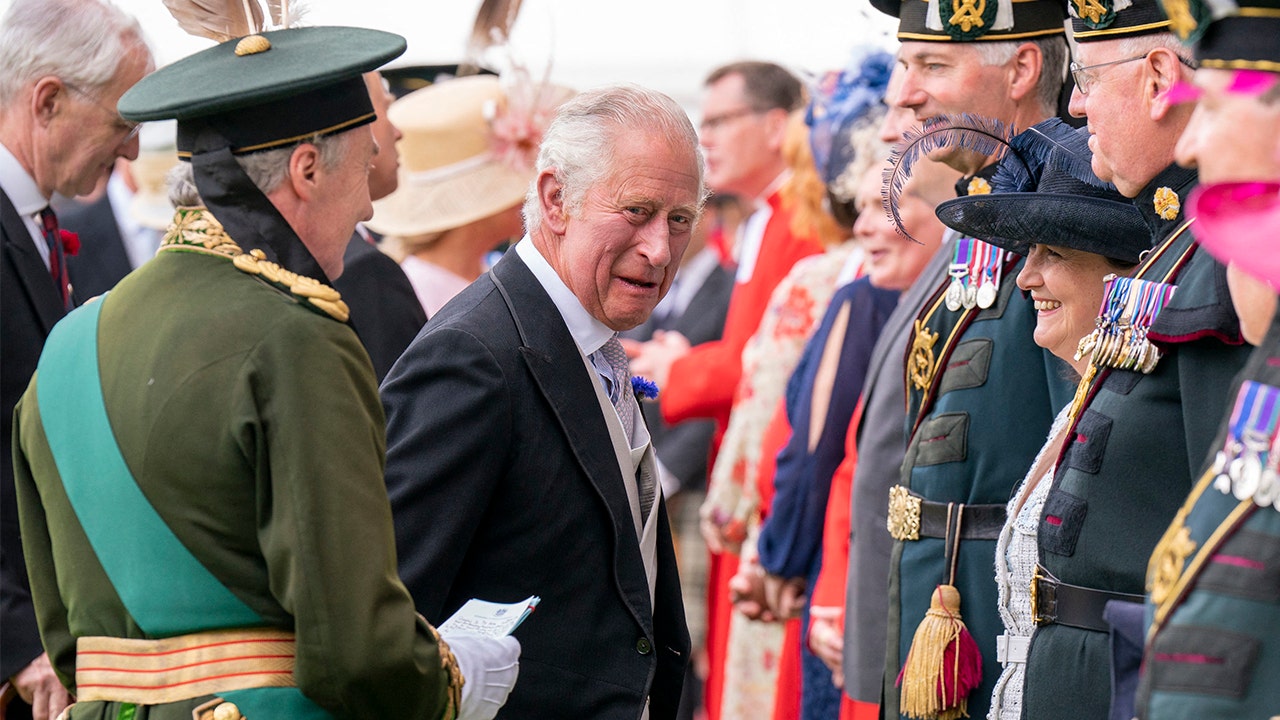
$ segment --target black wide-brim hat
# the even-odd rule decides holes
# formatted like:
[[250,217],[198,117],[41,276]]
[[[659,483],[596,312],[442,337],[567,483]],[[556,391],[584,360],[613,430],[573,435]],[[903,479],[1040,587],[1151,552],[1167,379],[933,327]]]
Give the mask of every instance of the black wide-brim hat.
[[944,224],[962,233],[1023,255],[1035,244],[1063,247],[1096,254],[1130,264],[1136,264],[1142,252],[1151,248],[1150,231],[1141,214],[1131,203],[1078,194],[1043,192],[1026,193],[997,193],[967,196],[943,202],[936,209],[936,214]]
[[404,37],[383,31],[349,27],[308,27],[264,32],[225,42],[175,62],[142,79],[121,97],[117,108],[124,118],[137,122],[177,118],[179,156],[190,156],[196,136],[205,126],[215,129],[228,141],[235,155],[286,146],[313,135],[333,134],[374,121],[374,112],[362,75],[401,55],[407,47]]
[[[1065,34],[1065,15],[1062,0],[986,0],[970,3],[959,0],[940,0],[934,4],[926,0],[871,0],[873,6],[885,14],[899,18],[897,38],[901,41],[960,42],[1004,41],[1031,39]],[[1002,2],[1007,3],[1011,12],[1011,26],[994,29]]]

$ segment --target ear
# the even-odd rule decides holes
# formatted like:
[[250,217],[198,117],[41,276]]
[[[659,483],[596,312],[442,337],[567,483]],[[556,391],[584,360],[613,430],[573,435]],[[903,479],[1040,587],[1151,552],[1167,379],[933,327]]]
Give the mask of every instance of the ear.
[[1035,99],[1037,88],[1043,69],[1043,58],[1040,48],[1034,43],[1026,42],[1018,46],[1009,65],[1010,77],[1009,93],[1012,100],[1020,102],[1028,98]]
[[786,136],[789,114],[785,109],[775,108],[767,111],[763,116],[763,120],[766,133],[766,142],[769,149],[776,152],[781,152]]
[[291,186],[295,195],[303,201],[313,200],[316,196],[320,180],[323,174],[319,150],[313,145],[309,143],[301,143],[292,153],[289,160],[289,175],[285,182]]
[[45,76],[35,82],[30,99],[30,107],[32,115],[40,126],[46,126],[58,112],[63,109],[71,92],[62,80],[54,76]]
[[561,181],[557,178],[552,170],[544,170],[536,180],[536,185],[538,196],[542,211],[543,223],[552,234],[559,236],[566,235],[569,216],[564,197],[564,187]]
[[1173,51],[1167,48],[1160,47],[1151,51],[1147,59],[1144,80],[1143,93],[1150,106],[1150,118],[1157,122],[1162,120],[1176,107],[1168,101],[1169,92],[1175,84],[1183,79],[1184,66]]

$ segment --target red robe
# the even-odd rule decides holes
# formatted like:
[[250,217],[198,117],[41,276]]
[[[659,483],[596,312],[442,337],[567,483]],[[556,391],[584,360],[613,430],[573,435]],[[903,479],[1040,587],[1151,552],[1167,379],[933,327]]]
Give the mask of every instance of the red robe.
[[[776,191],[768,199],[772,214],[764,229],[756,262],[750,280],[735,283],[721,340],[700,344],[673,364],[659,400],[664,419],[671,424],[694,418],[710,418],[716,421],[711,462],[726,428],[735,393],[742,375],[741,356],[747,341],[755,334],[773,291],[798,260],[823,251],[822,245],[810,237],[793,237],[790,228],[790,213],[782,209],[780,194]],[[725,655],[731,606],[727,592],[728,580],[737,573],[738,557],[729,553],[713,554],[708,567],[708,598],[707,653],[710,670],[704,692],[709,720],[719,720]]]

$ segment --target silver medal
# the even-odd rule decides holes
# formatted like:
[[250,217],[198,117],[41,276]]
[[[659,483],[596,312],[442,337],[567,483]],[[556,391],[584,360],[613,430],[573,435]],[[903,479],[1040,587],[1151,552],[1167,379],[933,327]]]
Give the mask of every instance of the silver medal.
[[1263,468],[1260,458],[1255,454],[1248,454],[1241,462],[1239,474],[1235,476],[1235,481],[1233,485],[1233,494],[1237,500],[1244,500],[1252,498],[1259,486]]
[[954,276],[945,296],[945,303],[948,310],[954,312],[958,311],[962,306],[964,291],[961,281]]
[[989,309],[994,303],[998,294],[996,285],[988,278],[982,284],[977,293],[977,306],[983,309]]

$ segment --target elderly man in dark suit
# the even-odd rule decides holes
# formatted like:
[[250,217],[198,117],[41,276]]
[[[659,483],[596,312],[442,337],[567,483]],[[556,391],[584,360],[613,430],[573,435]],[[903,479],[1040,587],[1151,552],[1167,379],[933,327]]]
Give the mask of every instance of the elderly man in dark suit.
[[[153,68],[153,59],[136,21],[112,6],[93,0],[15,0],[0,21],[0,302],[2,308],[0,386],[0,682],[10,683],[22,700],[31,703],[36,718],[55,717],[69,700],[41,648],[18,531],[11,452],[12,409],[30,380],[49,331],[70,306],[64,246],[48,201],[56,191],[68,196],[89,192],[117,157],[135,158],[139,149],[133,127],[115,112],[116,102],[125,91]],[[28,711],[15,703],[9,708],[12,718]]]
[[517,633],[523,648],[519,680],[500,718],[671,718],[675,713],[690,649],[668,523],[647,432],[616,333],[642,323],[669,288],[706,194],[696,135],[684,112],[668,97],[632,86],[586,92],[562,106],[545,136],[525,209],[527,234],[506,257],[430,320],[382,385],[389,423],[387,479],[396,526],[400,571],[421,612],[431,621],[442,620],[472,596],[505,603],[540,594],[540,608]]

